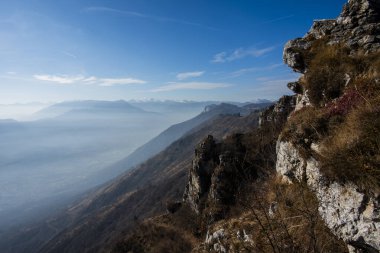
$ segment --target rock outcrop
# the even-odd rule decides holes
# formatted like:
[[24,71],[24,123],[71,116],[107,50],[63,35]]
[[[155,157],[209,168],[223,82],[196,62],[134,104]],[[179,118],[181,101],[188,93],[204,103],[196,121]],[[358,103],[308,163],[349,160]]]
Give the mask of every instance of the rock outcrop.
[[265,123],[271,122],[275,124],[280,125],[287,120],[288,115],[293,111],[296,105],[296,96],[284,96],[280,98],[278,102],[271,106],[260,114],[259,121],[259,126],[262,127],[266,124]]
[[189,179],[184,193],[183,200],[189,204],[196,213],[200,214],[206,207],[209,223],[223,218],[225,213],[228,211],[228,206],[234,205],[235,194],[239,185],[241,177],[244,174],[241,171],[244,166],[245,147],[241,143],[242,134],[236,134],[231,136],[229,141],[217,144],[212,136],[208,136],[204,141],[199,144],[195,151],[195,156],[193,160],[193,165],[189,172]]
[[222,224],[217,224],[208,230],[204,242],[197,248],[193,250],[193,253],[202,253],[207,252],[224,253],[231,252],[229,253],[242,252],[255,252],[254,247],[254,242],[250,233],[251,232],[243,227],[250,227],[249,224],[241,220],[231,220]]
[[333,233],[355,248],[369,252],[377,252],[380,248],[380,196],[369,196],[361,192],[357,186],[350,182],[345,183],[331,182],[325,178],[320,171],[320,167],[318,161],[311,157],[307,159],[303,158],[296,147],[289,142],[283,141],[279,141],[277,146],[278,152],[277,167],[277,172],[281,175],[286,182],[305,181],[311,190],[315,192],[319,202],[319,213]]
[[218,163],[218,148],[213,136],[209,135],[206,139],[199,144],[195,150],[195,155],[192,166],[189,173],[189,179],[183,197],[184,201],[188,203],[192,208],[195,212],[199,213],[203,208],[201,204],[201,200],[206,196],[209,191],[211,184],[211,178],[215,168]]
[[[309,152],[301,152],[301,148],[292,143],[287,139],[280,137],[277,144],[277,160],[276,169],[278,174],[282,176],[284,181],[290,183],[297,181],[306,182],[308,186],[316,195],[319,202],[319,213],[332,232],[347,243],[351,252],[380,252],[380,196],[372,193],[370,194],[365,192],[352,182],[340,182],[332,181],[322,174],[318,158],[319,146],[313,142]],[[304,74],[308,74],[308,62],[312,54],[313,43],[318,40],[328,45],[342,44],[350,50],[350,56],[360,52],[367,54],[380,51],[380,0],[350,0],[344,7],[340,16],[333,20],[316,20],[311,29],[304,37],[289,41],[284,48],[283,61],[290,66],[293,70]],[[311,105],[308,98],[308,91],[299,87],[299,83],[295,82],[287,86],[297,94],[295,111]]]
[[380,1],[376,0],[350,0],[344,7],[342,13],[337,19],[329,20],[316,20],[308,33],[304,37],[289,41],[285,46],[284,51],[284,62],[297,72],[304,73],[307,71],[307,61],[312,45],[315,40],[322,39],[328,44],[344,44],[354,53],[359,51],[363,51],[367,53],[380,50],[380,27],[379,23],[380,13]]

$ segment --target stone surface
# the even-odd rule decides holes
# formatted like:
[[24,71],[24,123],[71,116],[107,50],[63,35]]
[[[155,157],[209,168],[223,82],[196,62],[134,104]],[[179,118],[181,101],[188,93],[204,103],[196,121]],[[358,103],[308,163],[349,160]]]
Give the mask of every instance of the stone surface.
[[330,182],[321,174],[318,161],[313,158],[306,160],[300,156],[299,152],[293,144],[283,141],[279,141],[277,147],[278,155],[276,169],[278,173],[284,178],[286,182],[302,181],[306,181],[310,189],[315,192],[319,202],[319,213],[332,232],[339,237],[352,246],[351,249],[362,250],[365,252],[378,252],[380,249],[380,204],[379,202],[380,196],[370,196],[360,192],[357,186],[349,182],[343,184],[335,182]]
[[301,110],[303,108],[309,106],[311,106],[311,103],[308,95],[308,91],[307,90],[302,94],[297,94],[296,98],[296,102],[295,111]]
[[285,182],[291,182],[295,180],[301,181],[304,175],[305,169],[306,164],[304,160],[301,156],[298,150],[290,142],[286,142],[278,141],[276,148],[277,155],[276,170],[278,174],[280,174]]
[[282,96],[277,103],[269,107],[269,108],[262,112],[259,118],[259,126],[262,127],[268,122],[272,122],[277,123],[280,125],[281,123],[286,121],[289,115],[294,109],[296,105],[296,96]]
[[185,191],[183,199],[185,202],[189,203],[192,208],[195,212],[199,213],[201,209],[200,202],[202,197],[206,196],[209,191],[211,183],[211,177],[216,166],[218,162],[218,155],[217,146],[213,137],[210,134],[207,138],[198,145],[195,151],[195,155],[193,161],[192,168],[190,169],[188,182]]
[[329,228],[339,237],[356,248],[374,252],[380,250],[380,210],[379,197],[369,196],[359,191],[358,187],[350,182],[343,184],[335,182],[327,183],[324,177],[320,172],[318,162],[312,158],[307,161],[306,172],[307,182],[310,188],[315,191],[319,201],[319,212]]
[[202,212],[205,206],[209,207],[208,214],[209,221],[212,222],[223,218],[224,213],[228,211],[228,206],[233,205],[235,200],[235,194],[239,184],[239,175],[243,175],[240,171],[244,163],[245,148],[242,143],[242,133],[230,136],[228,143],[216,144],[212,136],[208,136],[204,141],[200,143],[195,151],[195,156],[193,160],[193,165],[189,172],[189,176],[188,183],[185,190],[183,200],[188,203],[198,214]]
[[243,253],[254,252],[254,242],[252,239],[252,237],[244,227],[244,225],[239,223],[242,227],[236,226],[237,221],[235,220],[231,223],[227,222],[210,227],[207,233],[205,241],[200,245],[201,246],[192,252],[195,253],[202,253],[206,252],[223,253],[227,252],[230,253]]
[[290,41],[285,45],[283,55],[284,62],[296,72],[305,73],[307,70],[307,64],[306,60],[310,54],[309,50],[312,46],[312,42],[319,39],[323,39],[328,45],[344,43],[351,51],[351,55],[364,49],[367,52],[374,52],[380,50],[380,40],[378,36],[380,33],[380,0],[351,0],[345,5],[341,14],[337,19],[329,20],[315,20],[309,32],[302,38],[298,38]]
[[226,253],[227,251],[226,249],[221,242],[225,238],[225,234],[224,229],[219,229],[221,230],[218,230],[213,233],[209,233],[209,230],[207,233],[205,243],[208,247],[209,249],[211,245],[211,248],[217,253]]

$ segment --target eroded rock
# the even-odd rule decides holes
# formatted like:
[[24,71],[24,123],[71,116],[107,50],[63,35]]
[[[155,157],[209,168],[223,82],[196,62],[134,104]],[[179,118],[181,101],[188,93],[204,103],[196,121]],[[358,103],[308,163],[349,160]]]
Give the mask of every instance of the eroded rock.
[[283,55],[284,62],[296,72],[305,73],[308,67],[307,59],[311,53],[310,50],[314,41],[323,39],[325,43],[330,45],[337,44],[345,44],[351,50],[351,54],[364,50],[368,53],[380,50],[380,39],[378,36],[380,33],[380,0],[350,0],[344,7],[342,12],[337,19],[315,20],[311,28],[303,38],[298,38],[290,41],[285,45]]
[[279,141],[277,147],[278,155],[276,167],[277,173],[283,177],[285,181],[291,183],[297,181],[306,181],[310,189],[315,192],[319,203],[319,212],[326,224],[335,235],[339,237],[352,246],[351,249],[367,250],[363,252],[378,252],[380,248],[380,205],[379,200],[380,196],[370,196],[360,191],[356,185],[350,182],[345,183],[331,182],[320,172],[320,166],[317,160],[313,158],[306,159],[302,157],[297,149],[293,144],[283,141]]
[[193,161],[192,168],[190,169],[188,182],[185,191],[183,199],[185,202],[189,203],[192,208],[195,212],[199,213],[202,208],[200,205],[201,200],[209,191],[211,184],[211,178],[215,168],[218,163],[218,149],[213,136],[209,135],[206,139],[199,144],[195,150],[195,155]]

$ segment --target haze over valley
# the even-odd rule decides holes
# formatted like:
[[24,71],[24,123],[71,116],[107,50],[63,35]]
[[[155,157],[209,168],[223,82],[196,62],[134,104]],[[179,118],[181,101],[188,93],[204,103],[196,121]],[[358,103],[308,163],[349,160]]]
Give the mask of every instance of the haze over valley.
[[212,102],[186,103],[170,101],[164,102],[135,102],[135,106],[124,101],[76,101],[54,104],[43,108],[29,116],[27,121],[18,121],[11,119],[0,120],[0,195],[0,222],[4,228],[5,224],[12,225],[29,212],[41,211],[48,207],[61,201],[60,207],[72,197],[95,186],[106,182],[126,170],[117,171],[107,170],[110,166],[123,158],[173,124],[182,122],[202,112],[205,106]]
[[71,0],[57,1],[35,0],[0,1],[0,253],[326,253],[380,253],[380,0],[347,0],[291,1],[269,0],[246,1],[200,0],[183,1],[167,0]]

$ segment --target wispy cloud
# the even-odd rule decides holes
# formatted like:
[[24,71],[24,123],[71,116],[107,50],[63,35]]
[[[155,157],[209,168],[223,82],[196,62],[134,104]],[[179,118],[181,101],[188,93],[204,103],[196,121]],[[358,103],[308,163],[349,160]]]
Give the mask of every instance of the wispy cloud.
[[76,59],[78,57],[76,55],[70,52],[64,51],[62,51],[63,54],[72,58]]
[[184,80],[190,78],[198,77],[202,76],[205,72],[206,71],[197,71],[193,72],[188,72],[178,73],[177,76],[176,76],[178,80]]
[[146,19],[153,20],[151,21],[166,22],[175,23],[179,24],[192,26],[206,29],[211,30],[220,31],[220,29],[210,26],[205,25],[200,23],[183,20],[174,18],[159,16],[151,15],[143,13],[133,11],[116,9],[102,6],[91,6],[93,7],[88,7],[84,9],[85,11],[90,12],[106,12],[118,14],[131,17]]
[[155,89],[151,90],[151,92],[162,92],[166,91],[185,90],[210,90],[214,89],[230,87],[231,86],[230,84],[222,83],[202,82],[171,82],[173,83],[169,83],[166,85],[162,86]]
[[285,64],[273,64],[268,66],[262,67],[258,67],[246,68],[240,69],[231,73],[230,76],[231,77],[238,77],[248,73],[256,72],[269,71],[277,68],[284,65]]
[[100,78],[93,76],[88,77],[80,75],[76,76],[60,75],[33,75],[34,79],[61,84],[72,84],[76,83],[88,85],[93,84],[101,86],[127,85],[132,84],[142,84],[146,83],[146,81],[138,79],[130,78]]
[[99,85],[102,86],[110,86],[119,85],[136,84],[145,84],[146,82],[147,81],[131,78],[100,78],[99,81]]
[[263,22],[260,24],[267,24],[276,22],[284,20],[289,19],[295,16],[296,15],[286,15],[288,16],[283,16],[269,20]]
[[82,80],[85,78],[82,76],[65,76],[47,75],[34,75],[33,77],[38,80],[45,81],[53,82],[61,84],[71,84]]
[[256,58],[264,55],[274,50],[276,48],[273,46],[269,47],[263,48],[247,48],[249,49],[241,48],[236,49],[232,52],[221,52],[215,55],[214,56],[212,60],[213,63],[222,63],[229,62],[237,60],[248,57],[254,57]]

